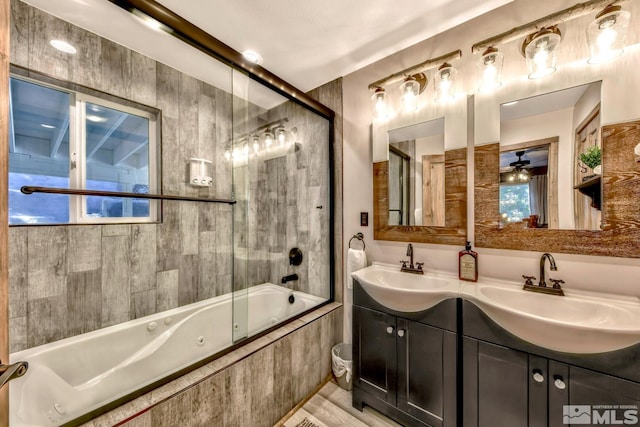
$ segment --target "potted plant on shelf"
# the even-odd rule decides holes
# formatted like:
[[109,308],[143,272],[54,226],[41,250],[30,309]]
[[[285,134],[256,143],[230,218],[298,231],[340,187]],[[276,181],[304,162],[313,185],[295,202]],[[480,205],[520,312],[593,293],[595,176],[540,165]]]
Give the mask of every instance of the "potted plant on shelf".
[[[579,161],[587,167],[593,170],[594,174],[598,175],[601,174],[601,166],[602,156],[600,147],[596,145],[587,148],[584,152],[579,154]],[[583,181],[593,177],[594,175],[583,177]]]

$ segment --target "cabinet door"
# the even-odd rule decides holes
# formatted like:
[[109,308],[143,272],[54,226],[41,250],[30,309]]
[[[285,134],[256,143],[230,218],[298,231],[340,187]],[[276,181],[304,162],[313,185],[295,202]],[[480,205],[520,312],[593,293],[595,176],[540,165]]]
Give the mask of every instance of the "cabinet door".
[[353,315],[354,385],[366,392],[394,406],[396,405],[396,317],[384,313],[360,307],[353,306]]
[[[558,407],[552,412],[550,408],[550,426],[566,425],[572,418],[575,422],[577,417],[586,417],[585,413],[589,416],[592,424],[629,425],[636,425],[640,420],[639,414],[640,402],[640,384],[585,369],[554,362],[550,362],[550,373],[555,379],[551,386],[558,392],[567,391],[567,404],[572,406]],[[550,387],[550,406],[553,398]],[[567,423],[563,424],[563,418],[566,418]]]
[[398,408],[433,427],[456,426],[456,334],[398,317],[397,322],[398,374]]
[[464,337],[463,342],[464,349],[463,356],[463,405],[463,426],[468,427],[528,427],[528,383],[529,371],[527,354],[507,348]]

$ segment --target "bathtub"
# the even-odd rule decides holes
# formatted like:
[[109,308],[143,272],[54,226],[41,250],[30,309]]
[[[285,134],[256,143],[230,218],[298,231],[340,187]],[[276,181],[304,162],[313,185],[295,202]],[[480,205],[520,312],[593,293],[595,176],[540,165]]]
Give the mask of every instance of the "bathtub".
[[[154,382],[232,345],[234,336],[252,336],[325,301],[319,297],[291,290],[274,284],[265,283],[237,293],[233,301],[231,293],[84,334],[11,354],[12,363],[21,360],[29,362],[29,369],[23,377],[10,384],[10,426],[15,427],[40,427],[60,425]],[[235,309],[235,320],[231,319]]]

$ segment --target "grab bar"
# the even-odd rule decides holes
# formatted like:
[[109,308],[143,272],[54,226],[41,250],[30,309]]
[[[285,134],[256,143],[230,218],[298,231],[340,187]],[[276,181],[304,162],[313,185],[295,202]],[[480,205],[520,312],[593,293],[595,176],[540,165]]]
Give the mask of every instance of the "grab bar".
[[216,199],[169,195],[142,193],[136,193],[120,192],[96,190],[73,189],[50,187],[28,186],[22,186],[21,193],[29,195],[35,193],[62,194],[71,195],[94,196],[132,198],[139,198],[159,200],[190,201],[197,202],[224,203],[232,205],[236,203],[236,200],[226,199]]
[[0,388],[10,381],[23,376],[27,372],[28,368],[28,362],[18,362],[14,364],[10,365],[4,365],[0,364]]

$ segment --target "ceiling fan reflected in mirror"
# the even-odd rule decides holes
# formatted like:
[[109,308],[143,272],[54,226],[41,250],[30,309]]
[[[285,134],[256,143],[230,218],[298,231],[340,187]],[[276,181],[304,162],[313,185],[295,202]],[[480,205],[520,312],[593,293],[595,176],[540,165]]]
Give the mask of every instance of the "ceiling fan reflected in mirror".
[[525,153],[524,149],[523,151],[516,151],[515,154],[518,158],[516,161],[510,163],[510,166],[513,167],[513,170],[507,174],[506,179],[509,182],[528,182],[531,178],[530,172],[525,168],[531,163],[530,160],[523,160],[522,157]]

